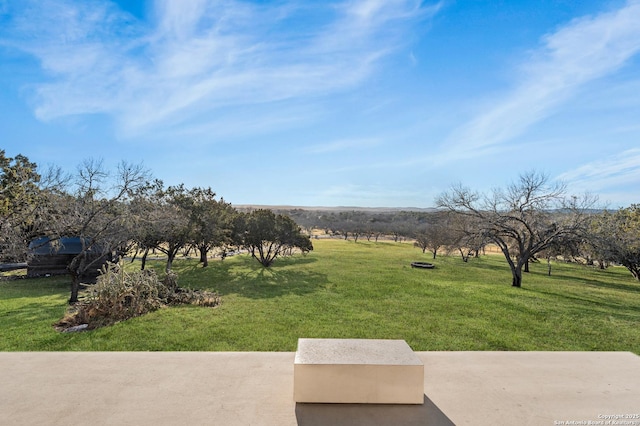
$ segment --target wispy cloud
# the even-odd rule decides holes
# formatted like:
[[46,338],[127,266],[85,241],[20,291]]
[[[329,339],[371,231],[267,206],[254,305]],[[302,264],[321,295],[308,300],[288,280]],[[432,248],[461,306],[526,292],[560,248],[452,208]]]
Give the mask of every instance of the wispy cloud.
[[614,193],[621,188],[636,188],[640,187],[640,149],[634,148],[601,159],[581,166],[573,170],[565,172],[557,177],[558,180],[565,181],[572,189],[585,192],[600,193],[606,194],[610,193]]
[[[423,6],[419,0],[352,0],[335,3],[277,2],[273,5],[232,0],[155,0],[152,19],[142,23],[105,0],[16,0],[7,3],[12,19],[0,33],[0,43],[27,52],[38,59],[47,77],[47,82],[34,82],[32,88],[34,109],[38,119],[47,120],[70,115],[100,113],[112,115],[126,134],[136,134],[151,128],[171,126],[229,106],[266,104],[270,102],[326,95],[351,88],[363,83],[375,70],[381,59],[402,44],[403,36],[412,25],[436,13],[440,6]],[[296,31],[287,30],[289,26],[297,27]]]
[[532,52],[527,62],[521,66],[514,90],[502,97],[494,100],[485,110],[450,136],[448,156],[463,156],[472,150],[490,150],[509,142],[523,133],[534,124],[554,113],[555,109],[592,81],[615,72],[640,51],[640,1],[630,0],[622,8],[597,15],[577,19],[544,38],[542,47]]

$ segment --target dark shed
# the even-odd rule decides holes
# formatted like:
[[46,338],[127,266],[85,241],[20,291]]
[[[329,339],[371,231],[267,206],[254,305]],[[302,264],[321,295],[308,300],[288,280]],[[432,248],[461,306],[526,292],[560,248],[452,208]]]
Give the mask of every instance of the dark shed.
[[[69,273],[67,268],[75,256],[83,252],[83,245],[80,237],[62,237],[58,239],[52,240],[47,237],[41,237],[31,241],[29,248],[30,255],[27,264],[27,277],[35,277],[51,275],[60,275]],[[97,247],[93,247],[88,250],[89,257],[92,259],[103,257],[102,262],[100,262],[82,278],[93,282],[99,274],[99,267],[108,260],[110,256],[103,254]],[[83,240],[87,242],[90,240]]]

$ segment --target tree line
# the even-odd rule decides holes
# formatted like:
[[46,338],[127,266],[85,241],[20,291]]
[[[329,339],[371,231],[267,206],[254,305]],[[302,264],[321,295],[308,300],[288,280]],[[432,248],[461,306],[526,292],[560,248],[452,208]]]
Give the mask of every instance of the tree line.
[[435,259],[438,252],[458,252],[464,261],[483,251],[491,243],[502,252],[511,270],[513,287],[522,286],[523,272],[528,272],[530,262],[546,260],[550,268],[551,260],[558,257],[604,268],[613,263],[626,267],[636,280],[640,280],[640,205],[635,204],[612,211],[596,207],[597,198],[586,194],[582,196],[568,195],[566,186],[560,182],[552,182],[546,175],[532,171],[522,174],[515,182],[485,193],[480,193],[462,185],[455,185],[438,197],[434,211],[409,211],[374,213],[366,211],[331,211],[295,209],[284,211],[304,227],[322,229],[328,234],[356,241],[360,238],[377,239],[383,236],[396,240],[409,239],[424,252],[430,251]]
[[586,195],[580,197],[568,195],[566,187],[537,172],[524,173],[513,183],[483,194],[459,184],[439,196],[434,211],[391,211],[376,213],[361,210],[337,211],[300,209],[239,211],[209,188],[187,188],[183,185],[166,186],[142,167],[122,162],[114,172],[107,171],[99,161],[89,160],[82,162],[74,174],[65,174],[59,168],[51,167],[42,172],[25,156],[8,157],[0,149],[0,259],[4,261],[23,261],[29,256],[28,245],[35,237],[46,236],[53,242],[64,236],[80,236],[84,250],[72,260],[68,268],[72,278],[72,301],[76,299],[81,277],[87,271],[98,267],[95,253],[109,253],[118,258],[131,253],[141,258],[142,269],[150,251],[160,251],[167,255],[166,269],[170,270],[176,255],[186,249],[196,251],[205,268],[211,251],[218,250],[223,257],[231,248],[244,249],[267,268],[278,257],[297,249],[306,253],[314,248],[308,235],[314,228],[348,239],[389,237],[396,241],[411,239],[423,252],[430,251],[434,258],[440,251],[459,252],[464,261],[479,253],[489,244],[496,246],[503,254],[511,270],[513,286],[520,287],[531,262],[558,257],[595,264],[603,268],[613,263],[626,267],[636,280],[640,280],[640,204],[612,211],[596,208],[596,198]]
[[140,256],[143,270],[149,252],[159,251],[167,255],[166,271],[171,270],[173,261],[182,250],[193,250],[198,253],[203,266],[207,267],[209,254],[218,248],[223,255],[232,248],[246,250],[264,266],[269,267],[277,257],[285,255],[297,249],[305,253],[313,249],[310,239],[290,217],[263,208],[249,212],[240,212],[209,188],[187,188],[183,185],[165,186],[162,181],[152,178],[150,172],[141,166],[122,162],[115,171],[107,170],[101,161],[87,160],[81,163],[74,174],[64,173],[60,168],[52,167],[40,172],[37,165],[21,154],[11,159],[0,149],[0,259],[4,262],[26,262],[30,255],[29,244],[40,237],[46,237],[47,243],[55,247],[62,237],[78,237],[83,249],[73,257],[67,268],[72,280],[70,303],[77,302],[82,279],[88,272],[100,268],[106,257],[116,261],[127,255]]

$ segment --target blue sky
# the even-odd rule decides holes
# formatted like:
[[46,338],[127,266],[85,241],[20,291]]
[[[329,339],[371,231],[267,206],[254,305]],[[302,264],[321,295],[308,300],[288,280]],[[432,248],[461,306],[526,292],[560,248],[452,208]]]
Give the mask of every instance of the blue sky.
[[0,0],[0,148],[12,156],[22,153],[40,165],[54,164],[72,172],[84,159],[100,159],[113,170],[121,160],[143,164],[167,184],[210,187],[232,204],[335,206],[431,207],[438,194],[458,182],[482,191],[510,183],[522,173],[535,170],[567,183],[570,193],[591,192],[612,208],[640,202],[640,0],[423,1],[409,0],[261,1],[239,0]]

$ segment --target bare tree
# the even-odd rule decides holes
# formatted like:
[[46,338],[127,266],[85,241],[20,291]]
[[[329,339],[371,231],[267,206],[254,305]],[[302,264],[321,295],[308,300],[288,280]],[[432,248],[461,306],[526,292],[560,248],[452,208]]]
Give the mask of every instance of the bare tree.
[[495,189],[488,194],[481,194],[459,185],[453,187],[437,199],[437,205],[457,214],[473,218],[477,226],[468,233],[494,243],[500,248],[508,263],[512,273],[512,285],[519,288],[522,284],[522,269],[538,253],[565,238],[572,238],[585,232],[589,210],[595,202],[593,198],[586,195],[582,198],[565,196],[566,189],[563,183],[550,183],[547,176],[536,172],[529,172],[520,176],[519,180],[502,189]]
[[80,284],[83,277],[101,267],[106,256],[113,255],[118,256],[123,254],[123,248],[131,237],[128,202],[136,190],[147,182],[147,172],[139,165],[133,165],[123,162],[119,165],[115,176],[109,173],[103,166],[102,161],[86,160],[78,168],[75,178],[75,195],[60,198],[61,210],[50,238],[54,240],[62,236],[78,237],[82,246],[81,252],[74,257],[67,267],[72,278],[70,303],[77,303]]
[[429,223],[422,226],[416,231],[414,246],[421,248],[424,254],[428,249],[432,254],[434,259],[436,259],[438,251],[442,248],[450,244],[451,236],[451,232],[444,223]]
[[597,257],[602,260],[601,265],[606,261],[616,262],[628,269],[636,280],[640,280],[640,205],[634,204],[629,207],[613,212],[606,211],[595,217],[591,224],[590,242]]
[[457,251],[461,256],[462,260],[466,263],[472,255],[477,254],[487,242],[485,236],[475,231],[478,229],[476,218],[470,216],[458,214],[454,214],[447,222],[447,233],[446,246],[447,252]]

